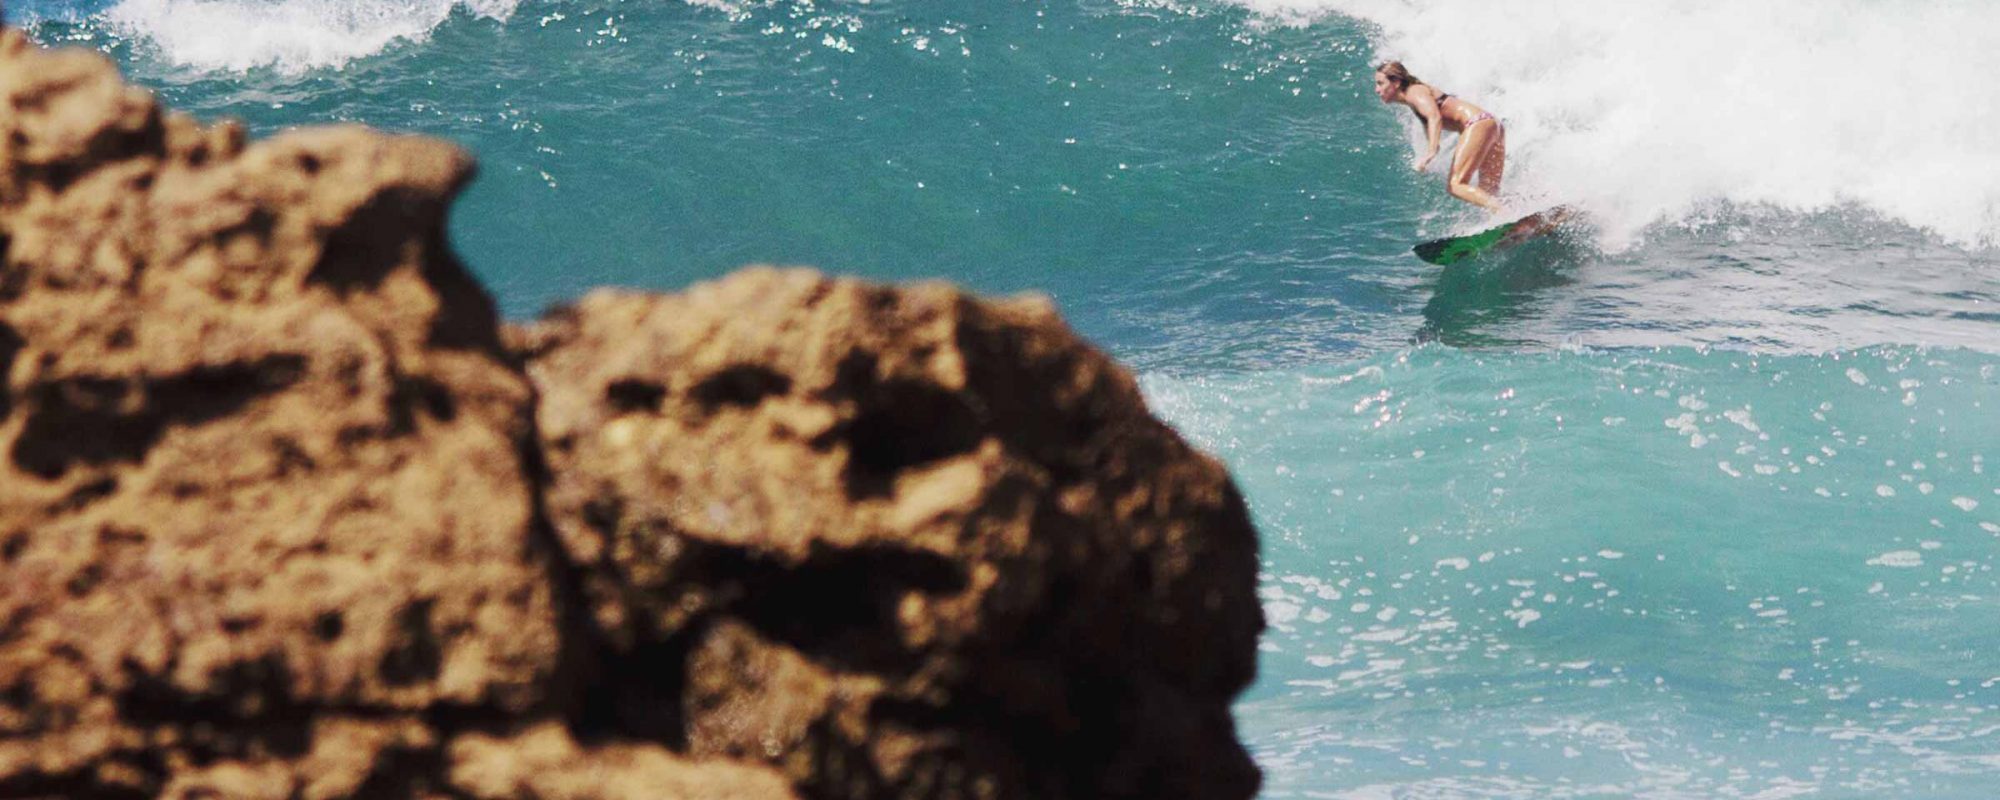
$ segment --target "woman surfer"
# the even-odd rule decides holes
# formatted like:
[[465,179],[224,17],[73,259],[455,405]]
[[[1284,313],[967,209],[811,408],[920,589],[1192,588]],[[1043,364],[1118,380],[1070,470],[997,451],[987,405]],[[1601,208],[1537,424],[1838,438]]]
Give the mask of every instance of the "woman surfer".
[[[1414,163],[1417,171],[1424,171],[1439,152],[1441,131],[1449,130],[1460,133],[1450,169],[1448,191],[1454,197],[1496,211],[1502,208],[1495,196],[1499,191],[1504,172],[1505,150],[1505,132],[1499,121],[1489,113],[1462,98],[1442,92],[1416,78],[1398,61],[1390,61],[1378,67],[1374,76],[1375,91],[1383,103],[1401,103],[1409,107],[1425,126],[1429,149]],[[1476,173],[1477,185],[1472,182]]]

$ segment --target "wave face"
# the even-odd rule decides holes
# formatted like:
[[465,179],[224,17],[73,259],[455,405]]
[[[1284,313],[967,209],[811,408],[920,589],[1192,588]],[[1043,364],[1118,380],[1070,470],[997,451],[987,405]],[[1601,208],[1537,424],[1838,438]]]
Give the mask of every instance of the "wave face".
[[1338,14],[1369,23],[1373,47],[1382,59],[1400,59],[1427,82],[1473,97],[1505,120],[1521,188],[1532,194],[1582,204],[1608,222],[1614,236],[1627,238],[1651,223],[1681,219],[1719,201],[1806,213],[1853,205],[1938,234],[1957,244],[1993,246],[2000,236],[2000,93],[1982,88],[1983,77],[2000,75],[2000,6],[1978,2],[1777,1],[1747,4],[1708,0],[1669,0],[1609,8],[1586,0],[1553,0],[1527,6],[1469,0],[1411,3],[1394,0],[1237,0],[1271,19],[1304,25]]
[[[1995,54],[1996,9],[1960,2],[1740,5],[1668,0],[1607,8],[1540,0],[1531,15],[1463,2],[1096,0],[779,0],[318,3],[26,0],[4,10],[41,41],[99,48],[178,110],[243,119],[256,134],[342,121],[450,138],[476,153],[481,169],[451,216],[453,246],[517,319],[606,283],[671,291],[752,263],[808,264],[888,282],[942,277],[987,293],[1046,292],[1079,331],[1134,367],[1156,411],[1230,464],[1262,529],[1267,634],[1259,681],[1236,711],[1274,797],[1990,797],[2000,671],[1993,561],[2000,553],[2000,256],[1993,247]],[[1581,203],[1595,226],[1443,270],[1411,257],[1414,242],[1491,223],[1445,194],[1439,175],[1412,173],[1408,115],[1373,98],[1370,66],[1390,56],[1504,116],[1514,140],[1508,182],[1524,203]]]

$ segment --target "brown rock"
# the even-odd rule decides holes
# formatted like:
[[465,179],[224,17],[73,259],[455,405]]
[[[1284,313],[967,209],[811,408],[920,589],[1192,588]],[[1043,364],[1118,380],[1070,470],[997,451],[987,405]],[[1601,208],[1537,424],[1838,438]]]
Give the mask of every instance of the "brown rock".
[[784,800],[795,797],[782,779],[768,769],[716,760],[695,763],[673,755],[658,745],[612,745],[587,749],[579,746],[561,725],[544,722],[509,738],[476,734],[463,736],[450,747],[450,775],[455,789],[474,800],[647,800],[661,797],[682,800]]
[[519,336],[542,399],[538,414],[552,473],[549,512],[565,551],[585,569],[595,622],[627,656],[618,684],[686,685],[682,708],[625,707],[623,726],[684,734],[692,753],[770,760],[811,796],[1243,797],[1255,791],[1257,773],[1235,739],[1226,704],[1252,677],[1260,611],[1253,598],[1256,539],[1227,473],[1149,415],[1130,375],[1072,335],[1043,301],[982,302],[938,284],[897,290],[795,271],[754,270],[671,297],[597,292]]
[[242,150],[240,133],[166,115],[94,53],[36,51],[10,30],[0,37],[0,376],[0,794],[195,793],[198,787],[238,796],[347,796],[405,769],[394,753],[437,747],[415,713],[520,714],[543,704],[560,648],[548,554],[533,541],[539,519],[526,464],[533,444],[529,386],[498,350],[493,306],[446,249],[443,211],[471,170],[462,152],[439,142],[349,128],[293,133]]

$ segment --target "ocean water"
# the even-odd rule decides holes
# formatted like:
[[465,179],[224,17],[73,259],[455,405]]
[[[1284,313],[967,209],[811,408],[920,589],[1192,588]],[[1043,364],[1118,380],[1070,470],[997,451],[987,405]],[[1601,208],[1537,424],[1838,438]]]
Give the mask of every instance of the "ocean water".
[[[1137,370],[1155,410],[1234,469],[1264,535],[1261,595],[1272,624],[1237,718],[1273,798],[1990,797],[2000,776],[2000,198],[2000,7],[1974,0],[1650,0],[1629,4],[1358,0],[651,0],[12,0],[4,16],[40,41],[99,48],[175,108],[243,119],[258,133],[343,120],[446,137],[477,153],[482,171],[456,208],[451,233],[466,261],[517,319],[603,283],[671,290],[753,263],[806,264],[887,281],[942,277],[987,293],[1046,292],[1080,331]],[[1387,57],[1497,113],[1509,127],[1509,198],[1520,213],[1568,202],[1588,219],[1563,235],[1445,270],[1420,263],[1409,245],[1489,222],[1410,167],[1417,130],[1370,93],[1370,64]]]

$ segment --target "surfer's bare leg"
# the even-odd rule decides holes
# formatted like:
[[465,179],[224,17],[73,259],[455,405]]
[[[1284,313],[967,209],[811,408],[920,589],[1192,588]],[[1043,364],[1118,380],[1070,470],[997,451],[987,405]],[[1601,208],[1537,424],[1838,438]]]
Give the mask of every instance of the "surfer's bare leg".
[[[1461,133],[1452,164],[1448,186],[1449,193],[1457,198],[1497,212],[1502,206],[1491,192],[1472,183],[1473,176],[1498,142],[1499,123],[1489,120],[1476,123]],[[1497,178],[1493,183],[1496,190],[1498,183]]]
[[1479,185],[1480,189],[1490,195],[1497,196],[1500,192],[1505,169],[1506,135],[1504,128],[1500,128],[1495,134],[1493,142],[1478,169]]

